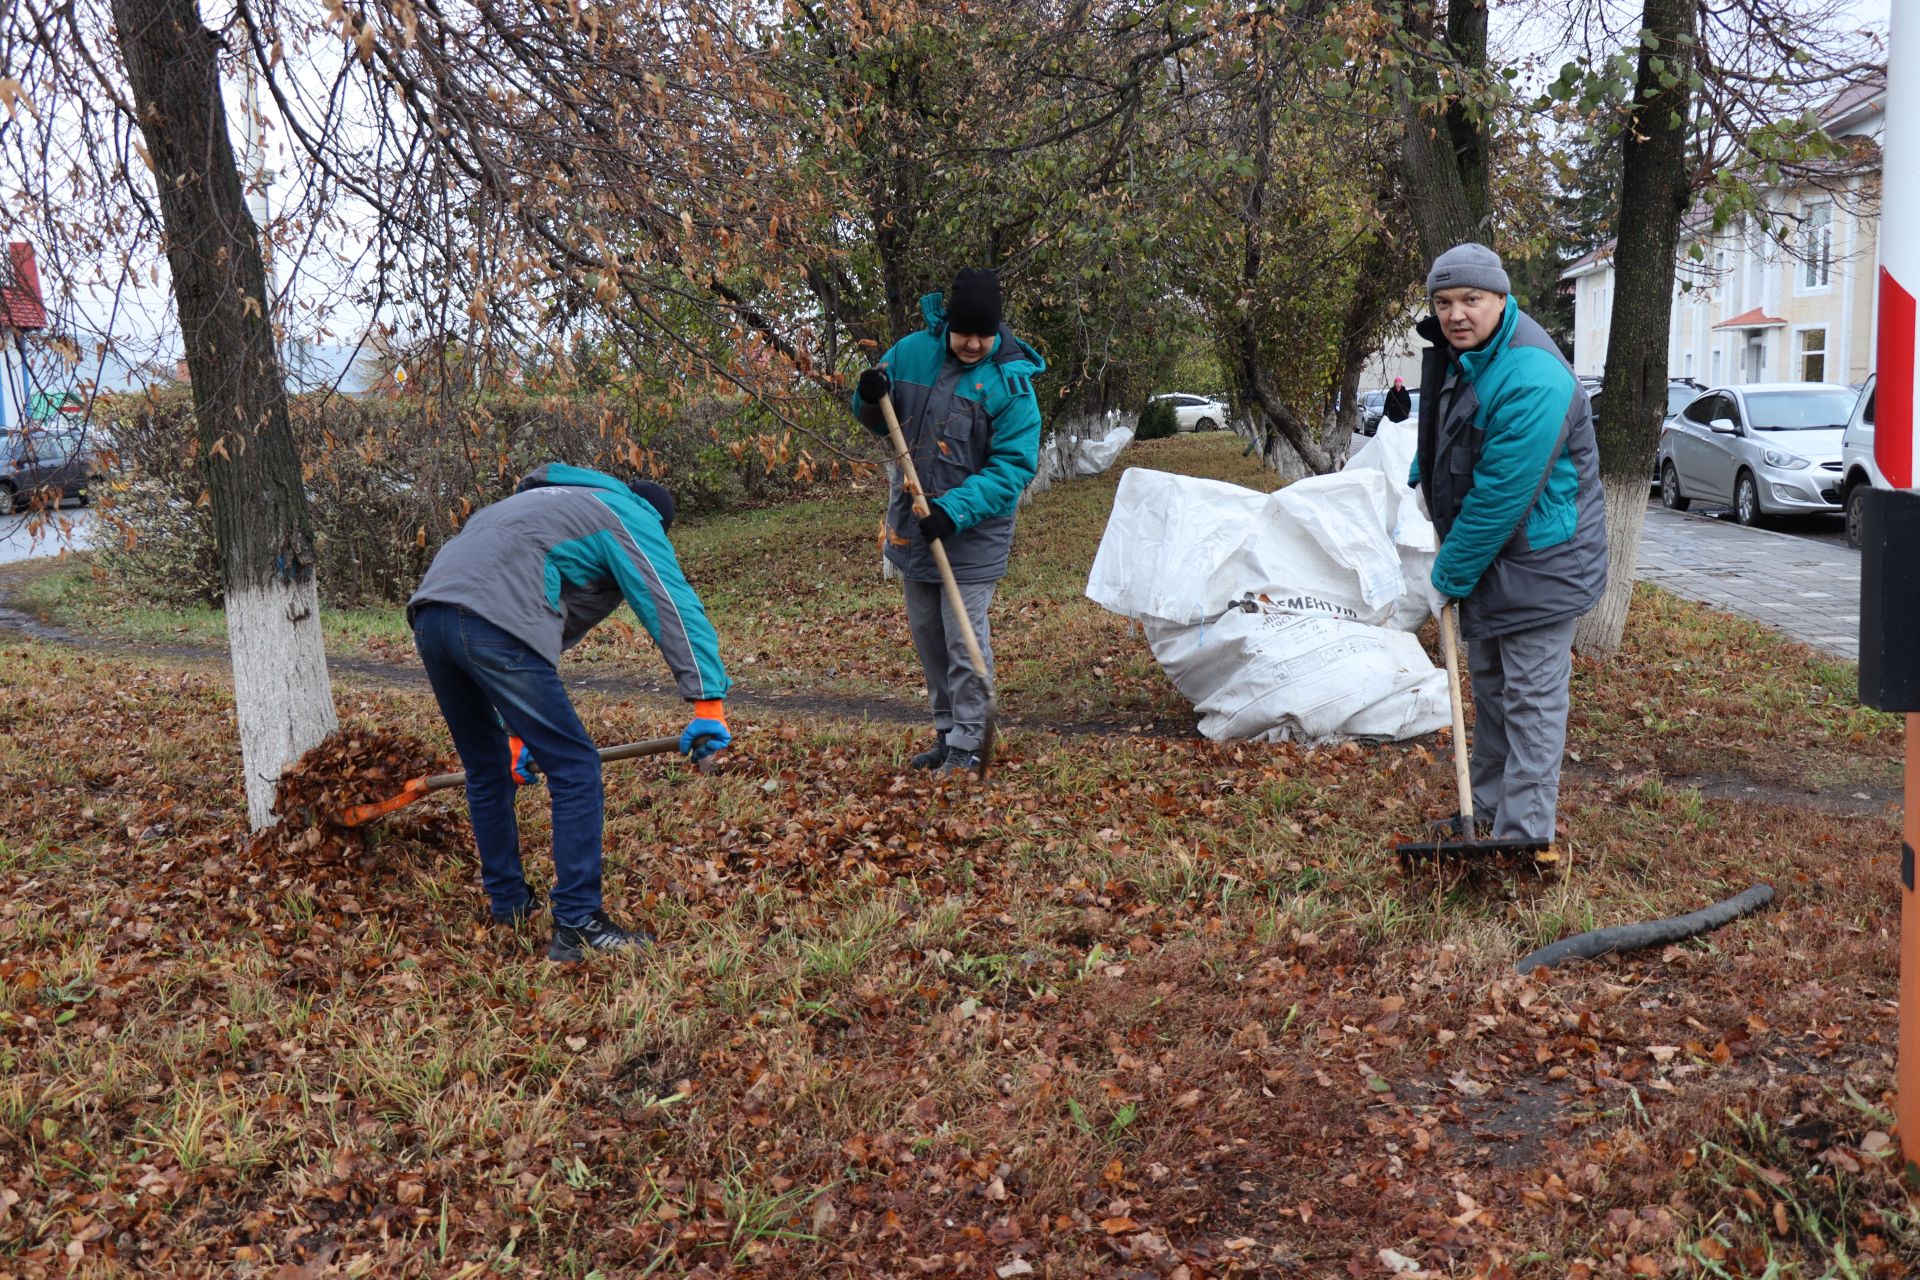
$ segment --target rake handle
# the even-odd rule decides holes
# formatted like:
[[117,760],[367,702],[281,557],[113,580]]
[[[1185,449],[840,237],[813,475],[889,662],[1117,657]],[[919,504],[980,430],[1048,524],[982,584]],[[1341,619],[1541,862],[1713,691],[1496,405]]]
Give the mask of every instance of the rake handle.
[[[958,623],[973,671],[986,687],[989,701],[987,738],[982,747],[980,773],[983,778],[987,771],[994,721],[997,717],[997,702],[991,674],[942,541],[934,538],[929,543],[949,605]],[[924,519],[930,512],[929,502],[922,487],[889,393],[882,395],[879,404],[888,429],[891,443],[916,515]]]
[[[969,657],[976,674],[991,689],[991,677],[942,540],[935,539],[929,542],[949,602],[956,616]],[[917,516],[923,518],[930,514],[929,502],[921,485],[889,394],[884,394],[880,402],[893,447]]]
[[1448,679],[1455,775],[1464,836],[1470,840],[1475,832],[1468,745],[1466,736],[1458,648],[1457,602],[1449,600],[1441,609],[1439,621],[1440,643]]

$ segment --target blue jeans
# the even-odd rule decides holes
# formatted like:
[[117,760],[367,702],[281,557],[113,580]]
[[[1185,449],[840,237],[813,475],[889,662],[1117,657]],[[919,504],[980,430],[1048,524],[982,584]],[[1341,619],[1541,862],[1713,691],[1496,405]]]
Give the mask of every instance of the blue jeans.
[[604,798],[599,753],[579,720],[554,666],[514,636],[463,607],[431,602],[415,612],[415,643],[467,777],[466,794],[485,886],[494,916],[504,918],[529,903],[530,892],[523,874],[514,809],[516,785],[512,777],[508,733],[521,738],[549,782],[555,879],[551,897],[555,924],[580,927],[601,907]]

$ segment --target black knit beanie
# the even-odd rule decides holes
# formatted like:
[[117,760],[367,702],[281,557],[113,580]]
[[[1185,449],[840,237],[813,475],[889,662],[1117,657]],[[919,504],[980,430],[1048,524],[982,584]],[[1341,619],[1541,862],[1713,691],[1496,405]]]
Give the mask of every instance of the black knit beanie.
[[945,299],[948,329],[962,334],[988,336],[997,333],[1002,321],[1002,305],[999,281],[995,272],[985,268],[964,268],[958,272]]
[[665,531],[670,529],[675,517],[675,503],[669,491],[658,483],[638,478],[629,478],[626,483],[633,493],[654,507],[659,514]]

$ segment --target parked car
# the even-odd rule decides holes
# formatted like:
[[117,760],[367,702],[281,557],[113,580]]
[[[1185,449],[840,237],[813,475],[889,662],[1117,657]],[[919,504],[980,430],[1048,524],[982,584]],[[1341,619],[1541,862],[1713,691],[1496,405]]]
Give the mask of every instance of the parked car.
[[[1389,388],[1361,392],[1358,398],[1360,413],[1359,434],[1369,437],[1375,435],[1384,415],[1384,404]],[[1409,388],[1410,407],[1408,421],[1416,421],[1419,407],[1419,391]]]
[[1770,515],[1805,513],[1840,513],[1842,498],[1841,438],[1858,397],[1850,388],[1836,384],[1802,382],[1715,387],[1697,396],[1663,426],[1656,458],[1664,506],[1684,512],[1694,501],[1731,506],[1739,523],[1751,525]]
[[1150,397],[1150,402],[1170,401],[1175,409],[1177,429],[1182,432],[1219,430],[1229,418],[1229,406],[1225,400],[1217,397],[1206,397],[1184,393],[1163,393]]
[[[1662,418],[1662,429],[1683,411],[1688,404],[1706,388],[1690,377],[1669,378],[1667,401]],[[1657,487],[1660,482],[1659,467],[1656,455],[1652,481]]]
[[37,495],[50,506],[68,498],[77,498],[83,506],[91,499],[87,488],[99,467],[83,430],[56,420],[43,424],[35,424],[0,435],[0,513],[29,510]]
[[[1666,404],[1663,414],[1663,429],[1704,387],[1689,377],[1670,377]],[[1596,408],[1602,391],[1601,379],[1590,375],[1580,375],[1579,381],[1588,394],[1590,403]],[[1660,484],[1660,465],[1657,455],[1652,467],[1651,483],[1657,488]]]
[[1858,550],[1861,545],[1861,526],[1865,493],[1872,488],[1887,489],[1891,487],[1875,461],[1875,399],[1876,375],[1868,376],[1843,433],[1841,444],[1842,492],[1846,534],[1848,545]]

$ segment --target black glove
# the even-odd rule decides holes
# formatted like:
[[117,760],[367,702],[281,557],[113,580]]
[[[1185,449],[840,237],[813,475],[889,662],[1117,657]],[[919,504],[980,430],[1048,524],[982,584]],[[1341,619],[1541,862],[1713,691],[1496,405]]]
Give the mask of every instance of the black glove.
[[944,539],[957,531],[955,523],[937,503],[929,503],[929,513],[919,519],[919,528],[924,539],[930,543]]
[[1398,423],[1407,419],[1411,411],[1411,395],[1404,386],[1395,386],[1387,394],[1384,400],[1383,415],[1387,421]]
[[877,405],[890,391],[890,380],[885,368],[876,366],[863,371],[858,379],[857,390],[862,400],[869,404]]

